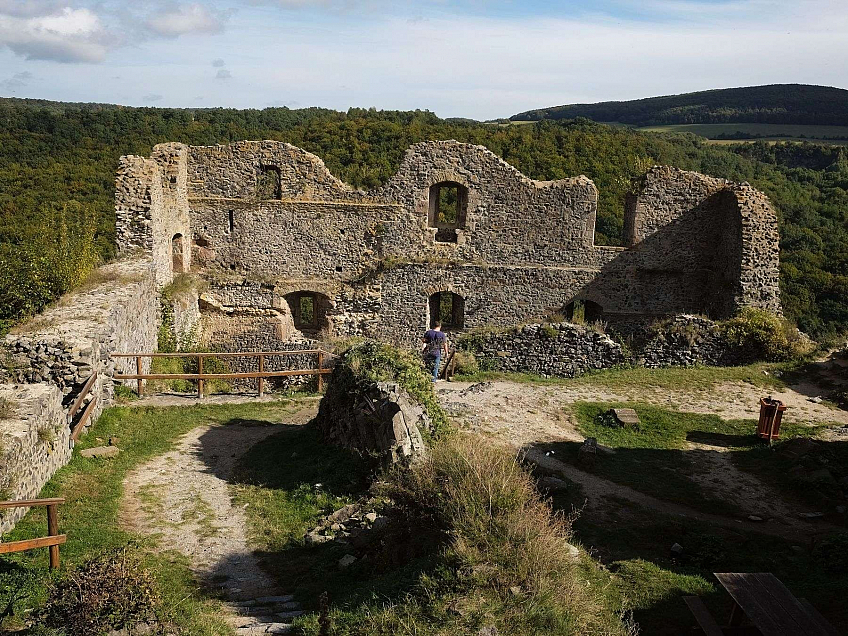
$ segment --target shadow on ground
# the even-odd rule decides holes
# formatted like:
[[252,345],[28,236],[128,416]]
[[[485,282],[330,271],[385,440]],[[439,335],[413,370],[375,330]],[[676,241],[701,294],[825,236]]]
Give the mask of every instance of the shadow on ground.
[[[303,538],[324,516],[366,495],[375,477],[377,466],[373,460],[324,442],[313,422],[303,425],[272,424],[259,420],[232,419],[224,427],[212,427],[201,439],[205,450],[221,448],[220,435],[227,439],[235,433],[231,427],[238,427],[244,432],[273,426],[273,431],[235,460],[230,469],[213,454],[207,457],[210,470],[234,486],[236,504],[245,508],[261,568],[278,582],[281,590],[294,594],[305,610],[318,610],[320,594],[327,591],[333,608],[350,608],[375,597],[391,600],[401,596],[417,583],[422,573],[432,566],[437,544],[424,532],[416,533],[410,524],[399,523],[379,537],[375,545],[346,545],[335,541],[308,546]],[[358,554],[357,562],[347,567],[341,568],[338,561],[352,553]],[[217,570],[227,572],[227,563],[220,563]]]
[[[769,448],[750,436],[690,430],[687,440],[729,449],[734,465],[769,483],[791,501],[805,502],[809,508],[826,507],[824,519],[811,521],[809,534],[794,541],[759,534],[750,522],[740,523],[737,530],[642,507],[629,500],[613,496],[587,503],[581,485],[568,481],[568,488],[551,495],[552,506],[568,514],[580,510],[574,525],[576,538],[617,575],[617,581],[635,609],[634,616],[643,633],[663,636],[688,632],[694,623],[681,598],[686,595],[701,595],[715,617],[725,621],[731,609],[730,599],[714,578],[712,572],[773,572],[796,596],[808,598],[838,628],[848,633],[848,603],[842,590],[848,589],[848,540],[835,552],[822,549],[838,535],[830,524],[846,525],[846,514],[837,512],[837,506],[845,506],[848,487],[848,441],[816,442],[813,446],[792,439]],[[720,451],[614,448],[614,454],[600,454],[588,472],[666,500],[671,500],[714,514],[730,514],[735,507],[715,504],[715,494],[695,483],[691,478],[698,455]],[[558,460],[579,466],[579,443],[560,442],[530,447],[554,455]],[[815,473],[828,466],[828,473],[817,482],[798,477]],[[672,550],[675,543],[683,549],[679,553]],[[820,523],[828,523],[828,530],[822,531]]]

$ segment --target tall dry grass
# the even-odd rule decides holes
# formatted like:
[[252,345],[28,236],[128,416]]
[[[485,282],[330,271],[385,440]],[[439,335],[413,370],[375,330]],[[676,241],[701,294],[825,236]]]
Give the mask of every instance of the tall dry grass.
[[[428,458],[410,470],[397,473],[392,480],[404,500],[415,502],[421,513],[421,523],[439,525],[448,539],[443,551],[444,568],[431,575],[422,608],[421,594],[410,606],[408,602],[369,615],[378,633],[396,622],[402,633],[461,633],[482,623],[496,626],[499,634],[604,635],[627,635],[634,631],[616,612],[607,586],[608,579],[585,553],[574,559],[570,519],[555,513],[539,496],[530,475],[524,470],[514,453],[469,436],[454,433],[434,445]],[[440,612],[438,607],[447,605],[454,611]],[[421,622],[421,614],[429,615],[427,624]]]

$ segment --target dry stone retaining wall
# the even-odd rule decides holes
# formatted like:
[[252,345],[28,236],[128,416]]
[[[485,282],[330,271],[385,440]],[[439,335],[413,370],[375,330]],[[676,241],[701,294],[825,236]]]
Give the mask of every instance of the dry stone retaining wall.
[[596,369],[610,368],[627,363],[628,359],[619,344],[606,335],[595,331],[588,327],[567,323],[552,324],[531,324],[516,329],[468,334],[459,338],[456,346],[473,352],[482,369],[509,372],[524,372],[547,376],[574,377]]
[[[39,316],[18,328],[5,338],[5,384],[0,383],[0,395],[14,404],[16,416],[0,423],[0,491],[12,498],[35,497],[54,472],[70,460],[72,449],[67,413],[86,382],[95,373],[97,377],[86,403],[94,396],[98,398],[90,419],[92,424],[112,401],[113,391],[112,375],[117,372],[135,372],[135,359],[112,359],[109,354],[120,352],[153,352],[156,348],[159,319],[159,298],[151,260],[142,258],[114,263],[100,268],[93,276],[89,287],[70,294]],[[5,516],[0,523],[0,531],[8,531],[23,513],[15,512]],[[144,362],[143,371],[149,371],[149,359]]]
[[[43,486],[57,470],[70,460],[72,449],[69,437],[70,433],[62,404],[62,394],[58,387],[52,384],[32,384],[6,385],[0,384],[0,397],[12,404],[14,411],[12,417],[0,420],[0,500],[19,500],[36,498]],[[28,510],[23,508],[0,511],[0,535],[10,531]]]

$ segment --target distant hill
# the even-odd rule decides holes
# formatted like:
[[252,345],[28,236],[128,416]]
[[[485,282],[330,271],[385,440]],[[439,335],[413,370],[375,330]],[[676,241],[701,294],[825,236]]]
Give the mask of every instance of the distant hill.
[[762,123],[770,124],[848,125],[848,90],[821,86],[798,84],[778,84],[762,86],[721,89],[627,101],[568,105],[531,110],[511,117],[511,121],[526,121],[570,119],[582,117],[602,122],[616,122],[638,126],[651,126],[681,124]]

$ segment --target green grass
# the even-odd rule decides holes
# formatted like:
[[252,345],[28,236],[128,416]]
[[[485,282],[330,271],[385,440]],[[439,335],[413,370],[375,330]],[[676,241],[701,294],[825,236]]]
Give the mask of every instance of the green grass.
[[[719,493],[704,488],[694,478],[701,469],[697,461],[700,453],[709,451],[687,450],[687,441],[720,445],[736,451],[759,452],[762,445],[754,434],[756,422],[752,420],[724,420],[714,415],[683,413],[640,403],[592,403],[578,402],[571,406],[579,431],[586,437],[596,437],[599,443],[615,450],[613,455],[601,454],[592,472],[617,483],[623,484],[660,499],[685,505],[709,513],[743,517],[750,513],[721,498]],[[599,420],[599,415],[614,407],[635,408],[641,422],[639,430],[607,426]],[[561,460],[577,464],[580,443],[575,442],[558,442],[543,446],[555,451]],[[814,434],[817,428],[787,424],[782,430],[783,439]]]
[[[568,530],[564,520],[556,518],[538,501],[529,481],[512,454],[451,434],[434,443],[431,459],[408,470],[377,474],[376,486],[367,489],[374,477],[369,463],[343,450],[323,444],[313,426],[286,428],[251,450],[239,463],[234,491],[237,503],[247,506],[251,540],[259,552],[266,570],[295,592],[306,609],[316,611],[320,593],[329,592],[334,635],[435,635],[476,632],[485,625],[495,625],[501,634],[625,634],[611,605],[621,606],[621,601],[607,598],[611,578],[587,558],[572,566],[563,549]],[[321,516],[366,493],[376,497],[390,497],[398,506],[387,513],[394,522],[383,539],[362,557],[361,551],[333,543],[305,547],[302,536]],[[296,622],[305,634],[318,634],[317,616],[311,613]],[[340,570],[336,562],[351,551],[361,558],[348,569]]]
[[[728,529],[681,517],[675,517],[641,507],[630,501],[609,497],[598,506],[581,514],[574,523],[575,536],[614,574],[612,599],[625,598],[643,634],[655,636],[674,636],[689,632],[694,622],[681,597],[687,595],[700,595],[714,616],[721,622],[730,615],[731,599],[714,578],[712,572],[772,572],[785,583],[796,596],[807,598],[839,629],[848,630],[848,608],[842,591],[848,586],[848,572],[834,573],[827,571],[806,542],[799,546],[776,537],[765,537],[747,528]],[[583,503],[583,496],[578,487],[565,494],[553,498],[554,508],[567,512]],[[673,558],[670,548],[675,542],[684,546],[684,558]]]
[[240,459],[234,474],[233,492],[236,503],[246,508],[250,523],[249,538],[257,549],[268,551],[303,545],[303,536],[324,514],[328,514],[349,503],[368,489],[371,463],[348,451],[322,442],[316,426],[286,426],[279,432],[253,448]]
[[709,138],[715,138],[723,134],[730,135],[740,132],[756,137],[771,138],[791,138],[795,139],[808,138],[838,140],[848,140],[848,126],[808,125],[778,124],[746,123],[727,123],[725,124],[688,124],[653,126],[645,127],[636,129],[645,132],[686,132]]
[[466,381],[475,382],[504,380],[522,383],[546,385],[579,386],[591,385],[623,390],[630,389],[636,390],[653,388],[675,390],[709,391],[719,384],[725,382],[736,382],[745,383],[764,388],[782,388],[786,384],[780,377],[796,366],[791,363],[759,363],[750,365],[734,367],[699,367],[685,368],[679,367],[652,369],[641,367],[632,367],[602,370],[574,378],[541,377],[533,374],[490,372],[483,371],[473,374],[455,376],[456,381]]
[[[218,617],[217,604],[202,593],[191,575],[186,558],[172,551],[159,551],[153,539],[141,539],[122,529],[119,523],[119,511],[123,480],[129,471],[144,462],[171,449],[181,435],[200,425],[223,424],[251,419],[274,424],[293,408],[291,402],[164,408],[137,408],[117,407],[106,410],[91,430],[78,444],[71,462],[54,476],[41,492],[42,497],[66,497],[66,503],[60,507],[60,529],[70,537],[61,550],[63,569],[77,565],[105,551],[128,545],[142,552],[158,580],[163,602],[160,612],[163,619],[177,625],[186,636],[209,636],[229,633]],[[36,550],[0,558],[0,605],[5,591],[23,587],[29,595],[17,608],[38,607],[46,598],[45,584],[58,574],[48,572],[46,550]],[[47,532],[44,509],[37,509],[30,512],[4,540],[14,540],[42,536]],[[121,455],[111,460],[82,458],[79,449],[95,446],[113,434],[120,439]]]

